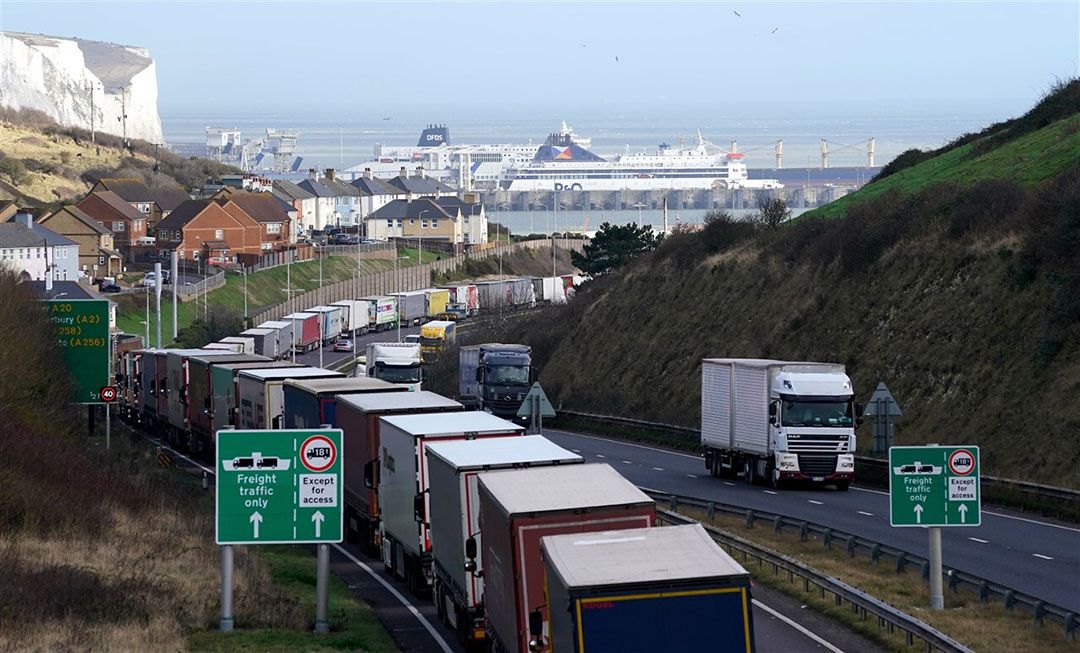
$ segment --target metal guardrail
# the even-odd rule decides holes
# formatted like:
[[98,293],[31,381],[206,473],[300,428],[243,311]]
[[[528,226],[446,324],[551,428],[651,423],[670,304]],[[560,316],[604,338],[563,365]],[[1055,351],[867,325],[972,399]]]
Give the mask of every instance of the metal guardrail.
[[[710,519],[718,512],[745,518],[748,529],[760,520],[770,524],[776,533],[781,533],[786,528],[797,531],[804,541],[812,535],[820,538],[824,546],[831,549],[834,544],[843,545],[851,558],[861,551],[867,553],[875,564],[883,558],[894,559],[898,573],[910,565],[918,565],[924,580],[929,580],[929,559],[878,542],[820,524],[767,511],[755,510],[720,502],[671,494],[642,488],[652,499],[669,505],[671,512],[677,512],[680,505],[705,510]],[[1009,611],[1018,607],[1030,612],[1036,624],[1042,625],[1048,618],[1061,624],[1068,639],[1074,640],[1080,627],[1080,613],[1039,599],[1033,596],[969,573],[943,566],[943,571],[949,590],[968,589],[976,593],[983,602],[998,598]]]
[[[818,588],[822,599],[829,593],[834,597],[836,606],[840,607],[846,602],[864,621],[871,615],[877,618],[879,628],[885,628],[891,634],[898,630],[905,633],[907,644],[911,647],[916,639],[926,642],[927,651],[939,650],[948,653],[971,653],[971,649],[956,641],[927,624],[888,604],[837,579],[822,573],[790,557],[771,551],[752,542],[706,524],[701,524],[715,541],[732,553],[740,553],[744,562],[751,558],[757,560],[758,567],[771,566],[775,576],[782,571],[787,573],[789,582],[794,582],[795,577],[802,578],[804,591],[811,592],[811,586]],[[658,510],[660,521],[675,524],[696,524],[700,522],[672,511]]]
[[[1073,501],[1080,501],[1080,490],[1053,486],[1013,479],[982,475],[980,481],[984,489],[992,489],[1015,490],[1042,499]],[[699,437],[700,430],[692,427],[613,416],[566,410],[559,410],[561,414],[626,426],[633,426],[674,432]],[[856,456],[856,462],[883,472],[887,471],[887,463],[885,459],[866,456]]]

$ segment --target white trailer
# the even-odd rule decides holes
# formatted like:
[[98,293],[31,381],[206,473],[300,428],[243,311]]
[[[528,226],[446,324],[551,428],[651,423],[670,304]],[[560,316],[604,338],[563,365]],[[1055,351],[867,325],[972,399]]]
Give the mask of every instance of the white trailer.
[[287,356],[291,350],[293,341],[293,322],[290,320],[271,320],[261,324],[256,328],[265,329],[272,329],[277,331],[278,353],[277,358],[281,359]]
[[223,344],[235,344],[240,346],[236,353],[251,354],[256,354],[254,337],[231,336],[220,339],[219,342]]
[[839,490],[846,490],[854,476],[855,427],[861,416],[862,408],[853,398],[852,384],[842,365],[810,362],[789,362],[776,360],[716,358],[702,360],[701,442],[705,449],[706,468],[714,476],[734,476],[741,473],[748,484],[766,480],[776,488],[786,481],[803,480],[835,484]]
[[467,549],[472,551],[474,560],[480,543],[478,478],[488,471],[583,463],[582,457],[565,449],[538,435],[517,438],[496,438],[468,441],[434,442],[426,448],[429,467],[431,512],[430,517],[434,572],[433,598],[448,625],[462,636],[463,644],[475,643],[472,634],[484,631],[483,576],[467,570]]
[[330,306],[320,305],[310,308],[307,312],[319,314],[320,318],[320,333],[322,340],[324,346],[332,343],[339,339],[343,329],[342,310],[341,306]]
[[495,437],[516,437],[524,434],[523,428],[485,412],[473,411],[449,413],[380,417],[380,436],[381,450],[378,492],[381,513],[382,555],[386,568],[406,581],[413,594],[425,593],[432,585],[430,530],[427,517],[430,513],[429,470],[426,458],[426,448],[431,442],[451,440],[471,440]]
[[331,303],[330,306],[341,308],[342,314],[342,320],[341,331],[342,335],[359,336],[367,333],[369,326],[369,306],[368,302],[359,300],[342,300]]
[[283,384],[286,379],[304,379],[344,377],[341,373],[313,367],[249,369],[239,371],[236,382],[237,420],[235,426],[241,429],[280,429],[284,427],[284,397]]

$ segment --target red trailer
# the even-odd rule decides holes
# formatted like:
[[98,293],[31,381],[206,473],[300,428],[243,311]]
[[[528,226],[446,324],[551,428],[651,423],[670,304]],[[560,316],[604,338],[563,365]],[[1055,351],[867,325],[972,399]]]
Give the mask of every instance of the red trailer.
[[495,471],[480,475],[479,495],[482,548],[478,571],[485,579],[483,602],[485,606],[487,633],[497,651],[529,653],[529,613],[539,609],[544,619],[544,635],[547,640],[548,614],[544,592],[545,567],[541,554],[541,537],[552,535],[650,527],[655,524],[655,504],[649,497],[605,463],[546,467],[504,472]]
[[352,542],[358,541],[362,550],[370,555],[378,555],[380,546],[379,529],[380,512],[377,495],[380,449],[379,425],[381,416],[458,411],[464,410],[462,404],[432,392],[421,391],[417,392],[390,392],[337,396],[336,426],[343,430],[345,456],[344,465],[346,538]]
[[281,347],[289,346],[298,353],[304,353],[312,351],[321,345],[321,335],[320,331],[321,315],[316,313],[298,312],[284,316],[281,320],[293,322],[293,343],[283,343]]

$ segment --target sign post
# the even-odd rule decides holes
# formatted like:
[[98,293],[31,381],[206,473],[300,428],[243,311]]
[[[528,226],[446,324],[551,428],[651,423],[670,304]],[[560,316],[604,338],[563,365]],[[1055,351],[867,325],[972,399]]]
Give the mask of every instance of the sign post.
[[[343,464],[342,433],[341,429],[323,428],[312,430],[220,430],[216,438],[216,543],[222,546],[222,630],[232,630],[231,606],[232,590],[230,561],[232,544],[318,544],[318,575],[328,576],[329,543],[342,542],[344,533]],[[317,594],[316,633],[329,632],[325,577]]]
[[101,402],[100,390],[109,385],[110,345],[108,300],[46,300],[48,315],[54,327],[58,343],[63,350],[65,360],[75,382],[74,403],[97,403]]
[[890,447],[889,452],[889,466],[890,522],[893,527],[929,527],[929,546],[931,607],[938,610],[944,607],[942,580],[941,527],[969,527],[981,525],[981,498],[979,460],[979,448],[975,446],[941,446],[932,445],[919,447]]
[[542,432],[542,423],[543,417],[555,417],[556,413],[538,381],[533,384],[523,401],[516,415],[530,420],[529,433],[538,434]]
[[872,449],[876,453],[887,452],[892,445],[894,431],[893,418],[902,416],[902,411],[884,382],[879,382],[873,394],[867,404],[864,416],[874,418],[871,424],[873,439]]

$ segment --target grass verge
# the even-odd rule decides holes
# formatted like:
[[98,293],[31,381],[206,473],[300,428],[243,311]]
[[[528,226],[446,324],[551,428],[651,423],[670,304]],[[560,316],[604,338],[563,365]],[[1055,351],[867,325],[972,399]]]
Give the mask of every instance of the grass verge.
[[[945,593],[945,610],[929,610],[929,589],[915,567],[897,574],[895,567],[886,563],[874,564],[868,559],[851,559],[842,547],[827,550],[819,539],[800,540],[797,533],[777,533],[759,524],[748,530],[743,519],[721,514],[710,520],[704,511],[684,508],[680,512],[793,558],[859,589],[923,621],[976,651],[1007,651],[1019,653],[1050,651],[1080,653],[1080,641],[1068,641],[1060,625],[1050,622],[1038,627],[1029,614],[1021,610],[1008,611],[999,603],[981,602],[975,595],[960,591]],[[805,592],[800,581],[788,582],[786,575],[773,573],[767,564],[760,567],[748,560],[744,561],[755,580],[784,592],[893,650],[903,651],[916,649],[907,646],[903,635],[878,628],[876,619],[863,620],[848,607],[837,607],[829,594],[823,600],[815,589]]]
[[313,627],[315,598],[315,559],[305,548],[297,546],[269,546],[259,548],[255,556],[269,567],[271,579],[290,599],[309,612],[310,620],[305,630],[286,629],[243,629],[245,624],[237,623],[239,630],[227,633],[211,630],[194,633],[189,640],[189,649],[197,651],[252,651],[267,652],[341,650],[378,652],[399,650],[390,636],[375,618],[369,606],[354,596],[342,580],[332,574],[330,578],[330,634],[316,636],[310,631]]

